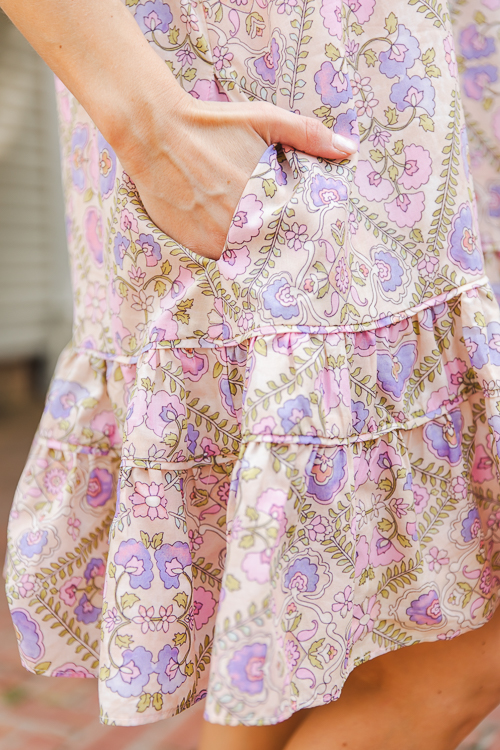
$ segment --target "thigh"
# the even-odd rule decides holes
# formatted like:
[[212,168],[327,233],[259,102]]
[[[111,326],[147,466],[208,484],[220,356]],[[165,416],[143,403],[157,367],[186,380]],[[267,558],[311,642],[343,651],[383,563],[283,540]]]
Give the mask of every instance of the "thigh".
[[298,728],[309,712],[308,710],[302,710],[294,714],[287,720],[271,726],[254,726],[250,727],[242,726],[233,727],[217,725],[203,721],[202,735],[198,750],[282,750],[289,739]]

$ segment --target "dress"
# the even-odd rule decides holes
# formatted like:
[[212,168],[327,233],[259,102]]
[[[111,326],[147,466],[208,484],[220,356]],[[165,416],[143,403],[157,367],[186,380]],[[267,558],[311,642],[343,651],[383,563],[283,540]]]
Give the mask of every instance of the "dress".
[[[332,163],[275,143],[266,149],[239,199],[220,261],[207,260],[173,241],[151,222],[110,147],[69,92],[58,84],[64,176],[75,299],[74,339],[61,356],[38,433],[15,499],[9,526],[7,592],[24,665],[38,674],[99,678],[102,722],[133,726],[165,718],[206,697],[206,718],[215,724],[276,724],[297,710],[336,700],[349,673],[363,661],[414,642],[448,639],[486,623],[496,607],[500,582],[500,311],[484,270],[451,22],[447,6],[437,0],[267,0],[125,1],[146,36],[193,97],[227,101],[263,100],[320,119],[337,132],[362,140],[358,157]],[[468,112],[492,136],[500,115],[493,94],[495,40],[477,25],[477,9],[462,3],[455,14]],[[475,130],[472,138],[481,215],[493,270],[498,246],[498,189],[481,170],[489,155]],[[482,0],[489,21],[499,0]]]

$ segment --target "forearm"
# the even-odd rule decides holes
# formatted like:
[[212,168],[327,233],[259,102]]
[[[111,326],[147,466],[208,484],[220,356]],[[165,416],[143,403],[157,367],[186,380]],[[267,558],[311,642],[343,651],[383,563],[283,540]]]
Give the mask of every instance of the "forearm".
[[180,102],[185,95],[169,69],[148,43],[131,14],[119,0],[0,0],[0,6],[34,48],[80,102],[106,138],[116,149],[135,132],[137,140],[147,139],[157,129],[149,125],[159,117],[173,117]]

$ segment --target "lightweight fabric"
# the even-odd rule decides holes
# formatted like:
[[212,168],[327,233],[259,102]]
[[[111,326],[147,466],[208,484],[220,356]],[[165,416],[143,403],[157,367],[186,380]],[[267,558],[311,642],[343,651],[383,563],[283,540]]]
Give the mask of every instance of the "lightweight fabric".
[[361,141],[358,157],[332,163],[275,143],[265,150],[238,202],[220,261],[207,260],[172,240],[150,221],[130,180],[80,105],[59,85],[62,149],[75,299],[74,337],[58,364],[38,433],[16,496],[10,520],[6,586],[24,665],[39,674],[98,678],[103,722],[130,725],[157,721],[206,698],[206,719],[218,724],[272,724],[296,711],[337,699],[348,674],[363,661],[416,642],[449,639],[487,622],[496,607],[500,582],[500,311],[484,270],[458,73],[460,67],[467,108],[472,126],[481,225],[493,269],[497,253],[496,164],[484,142],[494,144],[498,110],[495,96],[497,40],[489,33],[494,0],[483,0],[483,20],[464,2],[456,10],[459,62],[455,57],[449,9],[435,0],[411,0],[395,5],[384,0],[250,0],[190,2],[126,1],[143,33],[186,90],[197,98],[224,101],[263,101],[321,119],[330,128]]

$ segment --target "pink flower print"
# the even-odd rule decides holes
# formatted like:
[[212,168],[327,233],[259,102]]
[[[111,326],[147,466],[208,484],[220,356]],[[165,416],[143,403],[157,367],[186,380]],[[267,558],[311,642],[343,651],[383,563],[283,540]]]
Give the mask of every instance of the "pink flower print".
[[94,207],[92,206],[86,210],[84,219],[85,231],[85,235],[88,247],[92,254],[97,265],[101,267],[103,260],[103,226],[101,213]]
[[212,441],[207,435],[201,440],[201,446],[203,450],[205,456],[215,456],[220,454],[220,450],[217,444]]
[[126,209],[122,209],[120,216],[120,227],[123,232],[130,230],[135,233],[139,233],[138,223],[136,218],[130,210]]
[[350,611],[352,610],[353,606],[353,590],[351,586],[347,586],[343,592],[337,592],[334,596],[334,603],[331,608],[335,612],[339,612],[342,618],[345,618]]
[[400,467],[402,464],[401,458],[392,446],[383,440],[377,445],[375,445],[371,452],[369,474],[372,481],[378,483],[380,477],[385,470],[396,467]]
[[454,497],[461,499],[466,499],[468,492],[468,484],[464,477],[460,476],[454,478],[451,483],[451,489]]
[[130,278],[132,282],[138,285],[142,284],[143,280],[144,280],[146,275],[144,271],[136,266],[132,266],[128,273]]
[[32,595],[35,589],[36,577],[32,575],[26,573],[21,576],[17,588],[18,593],[21,598],[25,598]]
[[369,547],[368,542],[366,537],[364,535],[360,537],[356,546],[355,573],[356,578],[358,578],[364,570],[368,567],[369,563]]
[[144,311],[150,313],[154,313],[153,301],[154,303],[154,298],[152,295],[147,297],[145,293],[142,289],[138,294],[132,294],[133,305],[132,303],[131,307],[135,310],[140,311]]
[[430,276],[434,274],[440,261],[434,256],[425,256],[418,262],[417,268],[421,273],[426,276]]
[[78,587],[82,581],[82,578],[74,576],[65,581],[61,587],[59,591],[59,595],[61,599],[67,606],[72,607],[76,604],[77,593]]
[[379,100],[375,99],[375,96],[373,92],[369,92],[364,95],[364,98],[355,101],[355,105],[357,109],[357,113],[360,117],[366,114],[369,118],[373,116],[373,109],[379,104]]
[[156,625],[156,629],[157,631],[161,630],[165,633],[167,633],[172,623],[177,621],[176,616],[172,614],[173,610],[173,605],[170,605],[166,608],[160,605],[159,613],[160,621]]
[[103,626],[106,627],[107,631],[110,632],[121,622],[121,618],[116,608],[114,606],[112,609],[108,609],[102,621]]
[[435,546],[430,548],[428,554],[425,556],[429,569],[437,574],[440,572],[441,568],[449,563],[449,558],[446,550],[440,550]]
[[49,494],[58,497],[62,494],[66,480],[66,473],[63,469],[53,468],[46,472],[43,482],[45,488]]
[[133,513],[135,517],[149,517],[152,521],[158,518],[165,519],[169,516],[166,509],[167,499],[165,498],[163,486],[153,482],[149,485],[145,483],[137,481],[134,487],[134,493],[129,497],[133,505]]
[[394,189],[393,183],[389,180],[382,177],[380,173],[373,167],[370,161],[364,160],[359,160],[354,177],[354,182],[362,196],[368,200],[373,201],[380,202],[387,199],[392,193]]
[[414,481],[412,484],[412,489],[414,500],[414,508],[416,513],[419,514],[423,512],[428,503],[430,496],[428,490],[424,487],[417,484]]
[[416,189],[427,183],[432,171],[432,161],[428,150],[419,145],[412,144],[405,146],[403,151],[405,158],[405,165],[403,173],[399,180],[400,184],[407,190]]
[[180,63],[182,67],[187,66],[191,66],[196,59],[196,55],[188,45],[187,45],[176,52],[176,56]]
[[180,19],[183,24],[185,24],[187,34],[190,35],[194,31],[199,31],[198,21],[197,16],[189,11],[189,6],[183,5],[182,8]]
[[365,600],[362,605],[354,605],[353,609],[352,634],[353,643],[357,641],[368,633],[373,631],[374,625],[381,611],[381,604],[376,599],[376,594]]
[[147,609],[143,605],[139,605],[139,614],[131,619],[135,623],[141,625],[141,632],[144,634],[148,633],[148,631],[155,631],[156,627],[156,623],[153,621],[154,613],[154,606],[152,606]]
[[68,519],[67,526],[67,530],[68,534],[72,537],[73,541],[76,541],[77,537],[79,536],[80,532],[81,521],[73,515]]
[[315,516],[306,527],[311,541],[315,541],[322,542],[331,537],[332,533],[332,528],[327,518],[322,516]]
[[262,226],[263,206],[262,202],[253,194],[248,194],[241,198],[231,224],[228,234],[228,243],[239,245],[245,244],[258,235]]
[[102,320],[107,308],[106,293],[106,289],[103,285],[99,285],[98,282],[93,282],[88,285],[84,300],[86,312],[92,323],[98,323]]
[[323,18],[323,24],[331,35],[341,39],[342,37],[342,26],[341,7],[341,3],[330,0],[322,0],[322,3],[320,13]]
[[458,70],[454,45],[452,34],[444,39],[445,59],[448,65],[449,71],[452,77],[457,78],[458,74]]
[[373,143],[376,148],[379,147],[385,148],[386,144],[390,141],[391,137],[390,133],[381,129],[379,126],[375,125],[373,129],[373,133],[370,135],[368,140]]
[[456,406],[457,394],[457,389],[452,388],[449,390],[445,385],[443,387],[431,394],[431,395],[427,403],[427,411],[430,413],[444,409],[449,411],[454,406]]
[[260,584],[267,583],[270,579],[270,567],[272,551],[269,547],[261,552],[250,552],[246,554],[241,563],[241,568],[246,575],[248,581],[254,581]]
[[275,420],[272,416],[267,416],[269,417],[264,417],[258,422],[254,425],[252,430],[254,434],[264,434],[271,435],[277,426]]
[[370,548],[369,560],[373,567],[388,566],[395,562],[399,562],[404,558],[404,554],[401,553],[390,540],[382,536],[376,528],[375,528],[372,536]]
[[229,101],[229,97],[227,95],[221,88],[216,80],[198,79],[189,93],[195,98],[205,101]]
[[193,611],[194,622],[196,630],[199,630],[208,623],[214,613],[216,605],[216,602],[211,592],[203,587],[198,587],[193,590]]
[[375,0],[348,0],[347,5],[355,14],[360,24],[362,24],[369,20],[373,12],[375,4]]
[[231,66],[231,62],[234,56],[229,50],[226,46],[222,47],[216,46],[213,48],[214,66],[217,71],[220,71]]
[[298,0],[279,0],[279,3],[277,7],[277,12],[281,14],[285,13],[286,15],[290,15],[292,11],[297,5]]
[[296,642],[289,637],[285,642],[284,650],[286,663],[289,669],[293,669],[298,663],[300,659],[300,651],[298,646]]
[[191,551],[197,551],[203,543],[203,537],[196,531],[190,529],[188,532],[189,543]]
[[217,494],[221,503],[223,504],[227,504],[229,498],[230,484],[229,482],[223,482],[217,490]]
[[218,262],[220,272],[223,277],[230,280],[234,280],[238,276],[243,275],[250,263],[250,254],[249,249],[245,244],[243,247],[236,249],[232,249],[226,248]]
[[403,498],[397,498],[399,499],[392,498],[390,502],[391,507],[398,518],[402,518],[406,514],[410,504],[404,502]]
[[170,394],[165,391],[159,391],[151,397],[151,401],[147,409],[146,426],[155,433],[158,437],[162,437],[167,427],[171,429],[176,429],[176,423],[178,419],[185,416],[185,408],[177,396]]
[[395,222],[399,228],[412,227],[420,221],[422,217],[425,205],[425,197],[423,192],[399,195],[392,201],[384,205],[390,220]]
[[121,443],[121,436],[119,431],[114,413],[110,410],[101,412],[91,421],[91,428],[95,431],[99,432],[107,437],[111,446],[113,447]]
[[238,325],[242,331],[246,331],[250,330],[253,326],[254,318],[252,312],[243,312],[238,321]]
[[486,453],[485,448],[481,445],[477,445],[475,452],[473,465],[471,473],[472,480],[475,482],[482,483],[493,480],[494,476],[493,470],[494,468],[494,463],[491,457]]
[[350,282],[350,277],[347,265],[344,257],[342,257],[336,267],[335,272],[335,283],[337,287],[341,294],[345,294],[349,288]]
[[209,367],[208,356],[194,349],[177,349],[177,355],[181,361],[183,372],[187,379],[196,382],[200,380],[208,371]]
[[135,393],[129,405],[126,418],[127,432],[129,435],[134,429],[142,424],[147,411],[147,395],[144,390],[140,390]]
[[336,408],[342,403],[347,406],[351,403],[349,371],[348,367],[326,367],[322,369],[315,382],[315,389],[322,394],[322,404],[325,411],[327,413]]
[[291,229],[285,232],[285,237],[287,241],[287,246],[295,251],[297,251],[303,248],[304,244],[308,237],[307,232],[307,226],[304,224],[298,225],[296,221],[292,225]]

